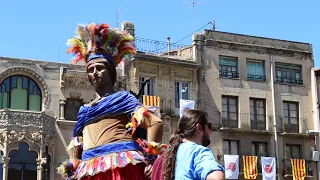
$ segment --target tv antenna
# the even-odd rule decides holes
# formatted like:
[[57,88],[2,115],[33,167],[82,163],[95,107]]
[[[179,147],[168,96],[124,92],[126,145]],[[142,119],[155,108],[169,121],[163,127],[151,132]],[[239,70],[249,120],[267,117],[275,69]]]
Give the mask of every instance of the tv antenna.
[[119,23],[120,25],[119,21],[119,18],[122,14],[127,12],[131,12],[132,11],[125,10],[123,11],[119,9],[121,8],[118,8],[117,12],[116,10],[116,16],[117,20],[116,18],[117,28],[119,28]]
[[194,32],[195,30],[195,16],[194,18],[195,14],[194,16],[195,12],[194,13],[195,9],[195,4],[201,4],[211,2],[209,1],[197,1],[191,0],[191,1],[183,3],[181,3],[185,5],[186,4],[191,4],[192,6],[192,16],[193,20]]
[[212,25],[212,30],[215,31],[216,31],[217,28],[224,28],[222,27],[217,27],[216,25],[216,21],[214,20],[209,23]]

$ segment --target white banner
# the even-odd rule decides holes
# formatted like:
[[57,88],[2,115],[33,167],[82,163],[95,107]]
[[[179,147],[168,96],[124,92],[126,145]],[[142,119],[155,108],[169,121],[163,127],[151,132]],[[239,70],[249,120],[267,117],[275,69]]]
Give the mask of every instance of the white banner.
[[180,99],[180,111],[179,113],[181,118],[182,116],[186,110],[193,109],[194,109],[195,103],[196,102],[192,100],[188,100]]
[[263,180],[276,180],[276,159],[273,157],[261,157],[261,162],[262,172]]
[[225,174],[225,179],[238,179],[239,175],[239,155],[224,155]]

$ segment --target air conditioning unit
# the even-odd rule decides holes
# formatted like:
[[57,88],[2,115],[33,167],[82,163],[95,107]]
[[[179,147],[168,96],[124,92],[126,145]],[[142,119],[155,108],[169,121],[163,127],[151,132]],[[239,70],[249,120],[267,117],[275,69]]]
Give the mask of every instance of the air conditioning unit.
[[319,151],[313,151],[312,154],[312,160],[315,161],[319,161],[319,155],[320,155]]

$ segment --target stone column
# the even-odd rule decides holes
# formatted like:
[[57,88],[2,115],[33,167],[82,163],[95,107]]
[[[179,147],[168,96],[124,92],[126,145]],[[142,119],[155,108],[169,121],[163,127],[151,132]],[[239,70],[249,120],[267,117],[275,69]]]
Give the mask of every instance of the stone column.
[[10,157],[3,156],[2,158],[3,164],[3,180],[7,180],[8,178],[8,166],[10,158]]
[[64,120],[65,119],[64,114],[65,114],[64,110],[66,101],[64,100],[60,100],[60,115],[59,119],[62,120]]
[[3,160],[3,175],[2,179],[5,180],[9,179],[8,178],[8,166],[10,158],[9,156],[8,158],[8,141],[7,132],[5,132],[7,131],[3,132],[2,137],[3,135],[3,141],[4,139],[3,146],[4,146],[3,153],[2,162]]
[[43,150],[43,135],[41,131],[40,132],[40,145],[39,156],[37,160],[37,180],[42,180],[42,168],[43,170],[42,166],[46,159],[44,159],[42,158]]

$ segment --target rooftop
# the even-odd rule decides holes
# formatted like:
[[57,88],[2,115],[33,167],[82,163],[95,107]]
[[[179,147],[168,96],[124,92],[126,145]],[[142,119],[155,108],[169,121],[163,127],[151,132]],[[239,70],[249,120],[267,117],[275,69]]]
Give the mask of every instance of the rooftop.
[[284,40],[276,39],[271,38],[254,36],[239,34],[227,32],[209,30],[205,30],[203,34],[205,36],[205,40],[208,41],[212,41],[228,43],[243,45],[247,45],[263,47],[276,49],[283,50],[288,50],[306,53],[312,53],[312,45],[309,43]]

